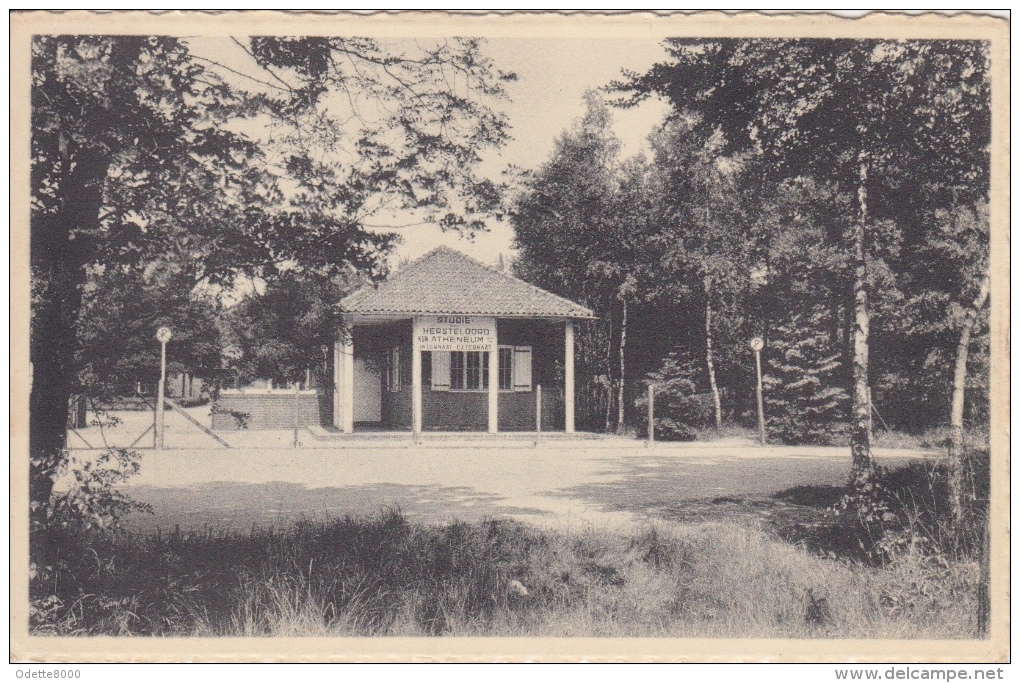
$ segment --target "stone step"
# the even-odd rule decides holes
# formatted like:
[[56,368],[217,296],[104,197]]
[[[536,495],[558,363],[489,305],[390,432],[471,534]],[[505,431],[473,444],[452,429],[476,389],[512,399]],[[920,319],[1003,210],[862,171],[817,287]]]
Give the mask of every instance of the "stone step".
[[[559,440],[568,441],[603,440],[606,435],[584,432],[569,434],[558,432],[506,432],[494,434],[483,432],[424,432],[418,436],[419,443],[423,442],[482,441],[554,441]],[[332,429],[315,425],[304,427],[316,440],[333,441],[388,441],[404,443],[414,440],[410,431],[356,431],[351,434],[339,432]]]

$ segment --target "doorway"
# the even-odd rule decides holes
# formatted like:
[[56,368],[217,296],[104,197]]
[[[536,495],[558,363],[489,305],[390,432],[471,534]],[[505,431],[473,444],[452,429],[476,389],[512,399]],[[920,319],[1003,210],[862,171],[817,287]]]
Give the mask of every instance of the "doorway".
[[381,373],[379,364],[373,358],[355,357],[353,365],[354,395],[354,413],[353,417],[355,423],[381,423],[382,417],[382,400]]

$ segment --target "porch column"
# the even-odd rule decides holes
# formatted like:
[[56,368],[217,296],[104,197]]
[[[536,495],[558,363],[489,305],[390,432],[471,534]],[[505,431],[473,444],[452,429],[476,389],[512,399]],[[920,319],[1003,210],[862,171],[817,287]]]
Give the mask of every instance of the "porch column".
[[488,355],[488,375],[489,379],[488,392],[488,433],[493,434],[497,433],[498,429],[498,387],[499,383],[498,370],[499,353],[498,350],[498,322],[496,322],[496,333],[497,345]]
[[565,433],[572,434],[575,430],[575,407],[574,402],[575,398],[574,377],[574,320],[568,319],[565,324],[565,382],[564,386],[565,420]]
[[422,430],[422,352],[418,345],[412,341],[412,429],[414,434],[420,434]]
[[354,425],[354,360],[353,325],[349,325],[349,332],[343,340],[341,351],[343,371],[342,398],[342,424],[341,428],[344,433],[353,433]]
[[342,417],[342,400],[343,376],[342,353],[342,341],[339,340],[334,343],[332,351],[333,373],[332,419],[333,426],[339,429],[343,428]]

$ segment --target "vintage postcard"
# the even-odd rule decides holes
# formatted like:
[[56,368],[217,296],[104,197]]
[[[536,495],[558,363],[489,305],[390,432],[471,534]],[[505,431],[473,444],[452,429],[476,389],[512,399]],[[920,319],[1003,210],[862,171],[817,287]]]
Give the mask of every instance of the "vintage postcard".
[[17,12],[11,15],[12,195],[11,661],[26,662],[464,661],[1003,662],[1008,656],[1009,23],[993,16],[876,13],[856,19],[820,14],[499,13]]

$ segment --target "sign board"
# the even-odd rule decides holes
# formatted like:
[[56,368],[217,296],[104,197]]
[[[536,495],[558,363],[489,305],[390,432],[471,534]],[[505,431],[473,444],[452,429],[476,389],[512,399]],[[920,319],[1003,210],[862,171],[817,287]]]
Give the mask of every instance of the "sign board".
[[171,330],[167,327],[163,326],[158,329],[156,333],[156,339],[160,342],[165,344],[171,339],[172,335]]
[[414,346],[416,350],[427,351],[497,351],[496,321],[494,316],[486,316],[454,314],[416,316],[414,322]]

